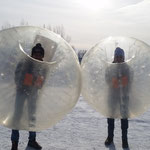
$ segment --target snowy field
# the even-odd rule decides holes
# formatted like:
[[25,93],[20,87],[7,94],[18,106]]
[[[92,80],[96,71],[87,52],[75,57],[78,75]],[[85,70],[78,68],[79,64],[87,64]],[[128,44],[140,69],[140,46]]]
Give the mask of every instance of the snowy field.
[[[62,120],[53,127],[51,128],[37,133],[37,140],[42,146],[44,150],[122,150],[120,120],[116,120],[115,125],[116,126],[115,131],[114,145],[107,147],[104,146],[104,142],[107,136],[107,119],[94,110],[84,101],[81,96],[75,108]],[[130,150],[150,150],[150,111],[137,118],[129,120],[129,130],[128,139]],[[0,150],[10,150],[11,144],[10,138],[11,130],[7,128],[0,126]],[[28,140],[28,131],[20,131],[20,135],[19,150],[35,150],[30,148],[26,147]]]

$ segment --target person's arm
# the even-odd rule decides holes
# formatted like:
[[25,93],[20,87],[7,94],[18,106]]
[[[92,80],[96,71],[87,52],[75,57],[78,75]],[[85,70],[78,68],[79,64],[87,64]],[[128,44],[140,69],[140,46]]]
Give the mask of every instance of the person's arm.
[[105,75],[105,80],[108,85],[109,82],[109,70],[108,72],[109,68],[106,68]]
[[112,76],[111,78],[112,70],[110,65],[106,70],[105,73],[105,80],[108,85],[111,85],[112,81]]
[[21,76],[23,64],[21,61],[19,64],[18,62],[18,64],[15,71],[15,78],[14,79],[17,86],[18,86],[22,83],[20,83],[22,76]]
[[47,71],[44,67],[43,69],[39,75],[38,75],[34,85],[38,88],[40,88],[38,89],[42,88],[45,82],[46,78]]

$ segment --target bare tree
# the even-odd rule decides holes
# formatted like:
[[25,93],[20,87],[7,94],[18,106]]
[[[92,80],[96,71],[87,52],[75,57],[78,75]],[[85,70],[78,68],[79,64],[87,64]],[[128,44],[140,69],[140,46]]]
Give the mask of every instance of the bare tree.
[[5,29],[13,27],[13,25],[8,22],[5,23],[5,24],[1,26],[2,31],[4,29]]
[[71,41],[71,37],[68,35],[66,35],[65,30],[63,26],[63,25],[53,27],[50,25],[46,26],[44,23],[43,28],[45,28],[56,33],[57,34],[58,34],[69,43]]
[[[45,28],[56,33],[57,34],[58,34],[69,43],[70,43],[71,39],[72,38],[68,35],[66,33],[63,25],[60,25],[52,27],[51,25],[47,25],[43,24],[43,28]],[[11,24],[7,22],[7,23],[4,24],[1,28],[2,30],[5,29],[12,27],[13,27],[15,26]],[[27,26],[30,24],[28,22],[23,19],[20,21],[20,26]]]
[[20,23],[21,26],[28,26],[30,24],[28,22],[23,19],[22,19]]
[[82,59],[85,54],[87,51],[88,50],[79,50],[78,53],[78,58],[81,65],[81,63]]
[[[7,29],[18,25],[13,25],[8,22],[5,23],[5,24],[1,26],[2,31],[3,29]],[[30,24],[28,22],[23,19],[20,21],[20,26],[28,26]]]

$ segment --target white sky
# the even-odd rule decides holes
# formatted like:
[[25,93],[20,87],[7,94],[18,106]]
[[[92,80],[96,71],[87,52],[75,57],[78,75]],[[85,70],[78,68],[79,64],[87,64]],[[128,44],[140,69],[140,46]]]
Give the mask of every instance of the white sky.
[[111,36],[115,36],[119,35],[133,37],[140,39],[150,44],[150,32],[149,34],[150,28],[150,0],[12,0],[0,0],[0,7],[1,5],[0,14],[1,21],[0,22],[0,26],[4,25],[8,23],[15,25],[19,25],[22,20],[28,21],[30,25],[42,25],[44,24],[54,26],[63,25],[67,34],[71,37],[71,44],[75,46],[75,48],[82,49],[89,49],[97,43],[102,39]]

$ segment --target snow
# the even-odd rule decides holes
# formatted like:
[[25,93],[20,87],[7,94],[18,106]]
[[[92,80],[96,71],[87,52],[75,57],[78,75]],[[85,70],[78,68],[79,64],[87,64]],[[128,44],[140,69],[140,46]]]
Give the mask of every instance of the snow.
[[[115,125],[116,126],[115,131],[114,144],[109,147],[104,147],[104,142],[107,136],[107,121],[105,117],[100,114],[90,107],[81,96],[75,108],[61,121],[51,128],[37,133],[37,140],[42,146],[44,150],[122,150],[120,120],[116,118]],[[150,110],[141,116],[133,119],[129,119],[128,142],[129,142],[130,150],[150,150]],[[0,126],[0,150],[10,150],[11,144],[10,138],[11,130],[7,128]],[[19,150],[34,150],[26,146],[28,141],[28,131],[20,131],[20,135]]]

